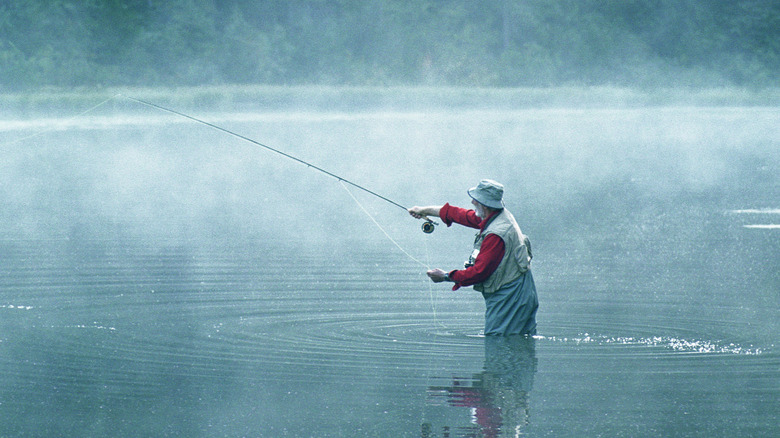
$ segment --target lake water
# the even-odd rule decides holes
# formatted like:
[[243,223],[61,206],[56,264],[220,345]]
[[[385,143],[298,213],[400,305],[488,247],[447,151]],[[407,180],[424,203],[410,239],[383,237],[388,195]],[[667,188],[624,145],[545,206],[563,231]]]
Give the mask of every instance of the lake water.
[[101,107],[79,117],[24,118],[7,115],[0,122],[0,410],[0,436],[383,436],[392,437],[553,436],[776,436],[780,434],[780,130],[778,108],[640,108],[454,109],[206,112],[177,108],[323,167],[405,205],[469,204],[465,190],[487,176],[506,184],[506,203],[534,244],[533,270],[540,298],[537,338],[482,338],[482,297],[469,288],[455,292],[426,280],[426,267],[459,268],[470,253],[473,230],[440,226],[429,236],[401,209],[276,154],[194,122],[127,102]]

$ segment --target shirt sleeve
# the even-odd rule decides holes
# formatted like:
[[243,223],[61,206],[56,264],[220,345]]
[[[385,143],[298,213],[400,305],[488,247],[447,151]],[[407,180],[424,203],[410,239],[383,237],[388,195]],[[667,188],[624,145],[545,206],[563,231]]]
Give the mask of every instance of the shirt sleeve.
[[476,228],[479,229],[482,221],[476,214],[475,210],[469,210],[453,206],[447,203],[440,209],[439,217],[448,227],[455,223],[472,228]]
[[488,234],[481,244],[480,251],[473,266],[462,270],[454,270],[449,273],[450,278],[456,282],[452,290],[456,290],[464,286],[470,286],[487,280],[495,271],[502,260],[505,252],[505,243],[500,237],[494,234]]

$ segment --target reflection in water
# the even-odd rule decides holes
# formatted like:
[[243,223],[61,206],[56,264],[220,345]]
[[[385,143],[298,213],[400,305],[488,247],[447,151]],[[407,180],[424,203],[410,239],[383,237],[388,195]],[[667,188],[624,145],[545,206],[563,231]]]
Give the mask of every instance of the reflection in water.
[[[451,386],[429,386],[428,391],[431,397],[444,397],[449,406],[470,408],[472,426],[460,427],[453,430],[450,426],[442,426],[442,437],[465,437],[480,436],[485,437],[518,436],[529,423],[530,414],[529,397],[537,367],[537,359],[535,353],[535,341],[534,337],[518,336],[508,337],[485,337],[485,355],[483,371],[470,378],[453,377]],[[422,425],[422,437],[427,438],[437,436],[431,425],[427,423]]]

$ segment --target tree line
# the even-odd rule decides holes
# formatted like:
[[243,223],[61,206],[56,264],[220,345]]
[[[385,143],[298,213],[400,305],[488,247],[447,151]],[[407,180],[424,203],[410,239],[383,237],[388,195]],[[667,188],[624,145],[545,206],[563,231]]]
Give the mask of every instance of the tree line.
[[42,87],[215,85],[220,84],[437,85],[503,87],[571,85],[678,86],[778,86],[780,66],[780,2],[761,0],[200,0],[29,0],[0,3],[0,91],[25,91]]

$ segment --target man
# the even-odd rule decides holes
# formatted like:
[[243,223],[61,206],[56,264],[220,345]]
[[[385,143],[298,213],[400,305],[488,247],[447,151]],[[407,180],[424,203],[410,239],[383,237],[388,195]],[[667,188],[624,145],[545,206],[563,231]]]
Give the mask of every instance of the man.
[[480,230],[476,237],[472,254],[464,269],[447,272],[441,269],[428,270],[427,275],[435,282],[451,281],[455,283],[453,291],[465,286],[472,286],[483,295],[486,306],[484,335],[536,335],[535,319],[538,303],[535,285],[529,266],[532,257],[529,240],[521,231],[514,217],[503,205],[503,185],[485,178],[477,186],[468,190],[474,209],[468,210],[446,204],[442,206],[413,207],[408,210],[413,217],[439,216],[447,226],[455,223]]

